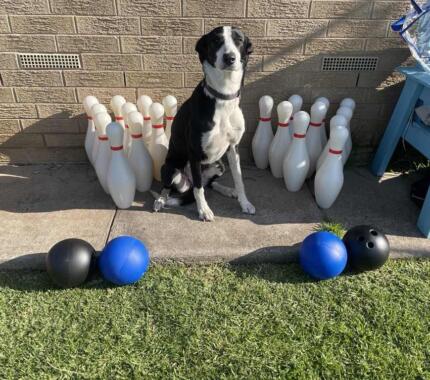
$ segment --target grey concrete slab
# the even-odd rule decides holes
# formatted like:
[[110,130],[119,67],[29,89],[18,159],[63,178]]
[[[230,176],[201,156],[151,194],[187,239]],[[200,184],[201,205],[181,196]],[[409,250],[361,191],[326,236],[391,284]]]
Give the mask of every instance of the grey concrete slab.
[[90,166],[83,165],[41,166],[0,166],[0,218],[1,222],[0,239],[0,257],[1,267],[15,268],[36,267],[43,266],[43,256],[53,244],[60,240],[71,237],[75,237],[84,239],[91,243],[96,249],[102,249],[106,241],[111,223],[115,213],[115,207],[109,196],[105,194],[98,183],[94,170]]
[[392,257],[430,257],[430,239],[425,239],[416,226],[419,209],[410,199],[410,185],[415,178],[397,173],[387,173],[381,178],[374,177],[366,168],[355,168],[345,171],[345,184],[339,197],[331,208],[323,211],[324,218],[344,224],[348,228],[358,224],[372,224],[380,228],[390,239]]
[[[137,194],[133,208],[116,212],[111,198],[103,192],[91,167],[84,165],[42,166],[0,166],[0,218],[2,227],[0,231],[0,268],[43,268],[43,256],[56,241],[71,237],[77,237],[87,240],[99,251],[108,239],[125,234],[136,236],[146,242],[154,259],[164,260],[169,259],[193,262],[203,262],[227,260],[244,261],[268,261],[283,262],[295,259],[301,241],[323,220],[337,221],[349,227],[359,224],[374,224],[388,234],[392,248],[392,257],[430,256],[430,240],[423,238],[416,226],[419,210],[409,199],[410,177],[388,174],[380,180],[373,176],[365,169],[348,169],[345,173],[345,184],[339,199],[330,210],[321,210],[316,206],[312,193],[312,183],[308,183],[299,193],[290,193],[285,189],[283,180],[273,178],[269,171],[263,171],[250,167],[244,168],[245,182],[249,198],[257,208],[256,216],[243,215],[237,201],[223,197],[212,191],[207,191],[207,199],[216,216],[215,222],[205,223],[198,220],[195,205],[165,210],[160,213],[152,213],[153,200],[150,194]],[[228,172],[221,182],[227,185],[233,185]]]
[[[313,229],[321,220],[322,215],[312,198],[306,186],[298,193],[290,193],[286,191],[283,181],[272,177],[269,171],[264,171],[253,168],[244,168],[244,180],[249,199],[255,206],[258,212],[253,216],[242,214],[237,200],[226,198],[210,190],[207,191],[207,200],[215,215],[215,222],[207,223],[199,221],[195,205],[165,210],[159,213],[152,213],[153,198],[147,194],[139,195],[133,207],[128,210],[120,210],[115,219],[110,238],[120,235],[134,235],[146,243],[154,259],[174,259],[190,261],[242,260],[255,261],[288,261],[295,258],[298,245]],[[229,173],[224,176],[222,184],[233,185]]]

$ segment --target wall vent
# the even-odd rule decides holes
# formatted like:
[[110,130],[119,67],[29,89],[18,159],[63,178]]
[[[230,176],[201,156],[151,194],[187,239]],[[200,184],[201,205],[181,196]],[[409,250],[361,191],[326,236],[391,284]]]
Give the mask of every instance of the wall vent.
[[353,56],[351,57],[323,57],[322,66],[322,71],[375,71],[377,67],[378,61],[378,57],[359,57]]
[[18,55],[19,59],[20,67],[24,69],[80,69],[81,67],[79,56],[78,54],[40,54],[26,53],[22,53]]

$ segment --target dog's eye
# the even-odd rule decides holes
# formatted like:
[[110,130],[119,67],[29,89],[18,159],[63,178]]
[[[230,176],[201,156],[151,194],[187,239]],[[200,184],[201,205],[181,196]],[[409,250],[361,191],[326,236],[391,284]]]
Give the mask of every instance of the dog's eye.
[[242,43],[244,41],[242,37],[238,37],[237,40],[237,42]]

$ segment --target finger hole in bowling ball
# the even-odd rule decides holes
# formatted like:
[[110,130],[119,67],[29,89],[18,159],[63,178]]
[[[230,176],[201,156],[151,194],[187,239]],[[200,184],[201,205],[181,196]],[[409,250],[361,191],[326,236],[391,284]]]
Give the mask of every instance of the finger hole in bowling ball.
[[377,231],[373,230],[370,230],[370,232],[373,236],[377,236],[378,235]]
[[362,236],[361,236],[357,239],[361,242],[362,242],[366,239]]
[[374,247],[374,243],[370,242],[366,242],[368,243],[366,244],[368,248],[373,248]]

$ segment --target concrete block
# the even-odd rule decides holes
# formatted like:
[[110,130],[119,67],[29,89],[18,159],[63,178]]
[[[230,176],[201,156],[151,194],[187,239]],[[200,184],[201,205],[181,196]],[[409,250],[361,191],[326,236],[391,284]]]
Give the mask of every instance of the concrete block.
[[51,8],[53,14],[78,15],[115,15],[116,13],[115,5],[114,0],[72,0],[74,1],[66,0],[50,0]]
[[172,72],[189,72],[201,70],[201,65],[197,55],[193,54],[185,55],[151,55],[147,54],[143,56],[143,63],[145,71]]
[[159,16],[164,17],[168,17],[181,16],[181,0],[159,0],[155,1],[149,0],[117,0],[118,5],[118,9],[119,15],[132,16],[156,17]]
[[310,18],[318,18],[331,19],[335,18],[356,19],[365,19],[369,18],[372,8],[372,3],[369,1],[313,1],[311,5]]
[[50,133],[79,133],[79,121],[76,119],[26,119],[21,121],[21,123],[24,133],[43,133],[41,134]]
[[25,34],[75,34],[75,29],[73,16],[11,16],[9,17],[13,34],[14,33]]
[[219,26],[235,26],[239,28],[249,37],[265,37],[265,20],[251,19],[218,18],[217,18],[205,18],[205,31],[206,33]]
[[183,74],[171,72],[172,73],[164,72],[160,73],[154,72],[125,72],[126,79],[126,83],[127,87],[159,88],[179,88],[183,87]]
[[67,86],[92,87],[120,87],[125,85],[124,80],[124,76],[122,72],[114,71],[64,71],[64,78]]
[[119,38],[112,36],[93,36],[89,38],[85,36],[57,36],[56,38],[59,52],[72,53],[112,53],[119,52]]
[[224,17],[227,15],[234,18],[239,18],[245,16],[245,0],[220,0],[216,1],[204,0],[184,0],[183,5],[183,15],[186,16],[211,17]]
[[23,71],[5,71],[1,72],[1,76],[3,81],[3,85],[13,87],[44,87],[48,85],[52,87],[60,86],[64,85],[60,71],[45,71],[29,70]]
[[283,19],[281,20],[269,20],[267,24],[267,36],[271,36],[278,37],[288,36],[288,38],[303,37],[323,37],[327,34],[328,20],[321,20]]
[[182,44],[181,37],[154,36],[155,37],[121,37],[122,52],[127,53],[132,53],[155,54],[172,54],[181,53],[182,49]]
[[55,36],[41,35],[0,35],[0,51],[5,52],[43,52],[47,53],[56,51],[55,40]]
[[84,70],[94,70],[129,71],[137,70],[142,70],[142,59],[140,55],[136,54],[82,54],[82,66]]
[[36,109],[34,105],[30,104],[5,103],[4,103],[0,103],[0,119],[21,119],[32,118],[37,117]]
[[32,1],[24,0],[2,0],[0,3],[0,14],[7,14],[5,15],[14,14],[28,14],[32,15],[39,14],[49,14],[49,5],[48,0],[30,0]]
[[309,9],[310,5],[310,1],[306,0],[291,0],[287,1],[283,0],[274,0],[270,1],[262,0],[249,0],[247,14],[248,17],[275,18],[289,18],[293,19],[308,18]]
[[89,35],[140,35],[140,22],[138,17],[124,17],[100,16],[96,17],[78,16],[76,19],[78,33]]
[[203,32],[203,19],[185,18],[167,18],[163,17],[153,18],[143,17],[141,20],[142,35],[147,36],[161,36],[159,35],[168,36],[201,36]]
[[385,37],[387,33],[388,25],[388,21],[370,20],[332,20],[329,24],[328,33],[328,37],[334,37],[363,38],[371,36],[374,37]]
[[17,101],[21,103],[53,103],[57,102],[62,103],[75,103],[76,99],[74,89],[70,88],[63,88],[41,87],[23,87],[21,88],[16,88],[15,91],[17,97]]

